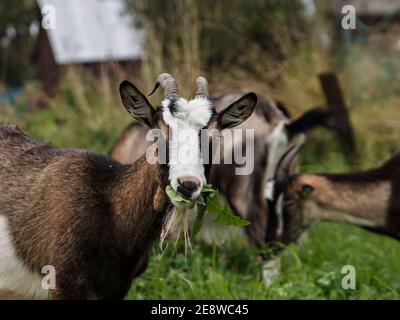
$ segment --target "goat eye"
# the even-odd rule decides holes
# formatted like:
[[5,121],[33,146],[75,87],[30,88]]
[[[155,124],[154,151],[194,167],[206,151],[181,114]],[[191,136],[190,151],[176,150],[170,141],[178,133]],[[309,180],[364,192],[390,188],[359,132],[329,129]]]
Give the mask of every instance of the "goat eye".
[[298,193],[299,193],[299,196],[303,199],[307,199],[311,196],[315,189],[310,185],[303,185],[300,189]]

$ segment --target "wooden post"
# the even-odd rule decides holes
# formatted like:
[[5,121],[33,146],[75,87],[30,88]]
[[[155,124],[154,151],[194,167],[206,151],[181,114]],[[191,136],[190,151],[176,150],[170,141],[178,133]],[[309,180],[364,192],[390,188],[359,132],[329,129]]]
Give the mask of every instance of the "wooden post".
[[345,150],[347,158],[354,158],[356,155],[354,135],[344,98],[336,76],[334,73],[321,73],[319,77],[322,89],[325,95],[328,109],[330,114],[332,128],[336,133],[340,142]]

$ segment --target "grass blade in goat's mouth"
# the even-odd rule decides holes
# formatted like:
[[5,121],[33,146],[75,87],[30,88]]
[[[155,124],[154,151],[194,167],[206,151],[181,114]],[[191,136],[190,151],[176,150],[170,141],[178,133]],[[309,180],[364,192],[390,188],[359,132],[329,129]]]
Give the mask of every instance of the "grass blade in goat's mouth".
[[233,213],[228,203],[222,204],[221,198],[218,191],[209,184],[203,186],[201,193],[196,199],[188,199],[173,189],[171,185],[166,186],[166,192],[173,203],[178,203],[192,207],[194,207],[197,203],[198,212],[191,231],[191,235],[194,236],[200,231],[203,223],[203,219],[206,212],[215,216],[215,222],[224,225],[230,225],[238,227],[244,227],[250,225],[251,222],[243,219]]

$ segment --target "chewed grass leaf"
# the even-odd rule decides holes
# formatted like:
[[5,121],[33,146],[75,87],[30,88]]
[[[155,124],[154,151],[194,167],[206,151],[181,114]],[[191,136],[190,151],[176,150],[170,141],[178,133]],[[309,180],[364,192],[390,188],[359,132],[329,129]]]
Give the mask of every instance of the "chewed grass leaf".
[[204,186],[202,190],[202,193],[214,193],[218,192],[214,189],[213,188],[211,184],[208,184],[204,185]]
[[171,201],[180,203],[179,202],[189,203],[192,201],[190,200],[185,198],[179,193],[173,189],[171,185],[168,185],[166,188],[166,192],[168,196],[171,200]]
[[206,200],[206,208],[207,212],[208,212],[215,215],[219,215],[221,211],[221,203],[219,194],[217,194],[212,197],[207,197]]
[[223,208],[221,212],[218,216],[216,222],[220,223],[221,224],[230,225],[238,227],[243,227],[247,226],[251,224],[250,221],[245,220],[234,214],[233,213],[229,205],[226,203]]
[[215,217],[214,221],[220,224],[238,227],[244,227],[250,225],[250,222],[241,218],[233,213],[228,203],[225,203],[222,207],[222,201],[219,192],[213,188],[209,183],[203,187],[201,194],[196,200],[191,200],[184,198],[181,194],[176,191],[169,185],[166,188],[166,192],[169,197],[174,203],[191,204],[197,203],[197,214],[194,222],[192,226],[191,235],[194,236],[201,230],[205,213],[207,212]]

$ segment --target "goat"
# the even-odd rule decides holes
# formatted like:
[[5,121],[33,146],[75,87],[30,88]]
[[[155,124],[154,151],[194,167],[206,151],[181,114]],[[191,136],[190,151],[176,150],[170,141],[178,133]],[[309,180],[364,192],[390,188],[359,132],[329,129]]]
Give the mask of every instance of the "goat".
[[[210,177],[210,182],[220,190],[236,214],[253,222],[250,226],[246,227],[245,231],[249,239],[258,246],[264,245],[271,240],[274,231],[268,227],[267,203],[264,196],[264,191],[267,180],[273,177],[274,172],[277,162],[287,147],[289,142],[300,132],[307,131],[319,125],[329,125],[330,117],[326,111],[316,108],[304,113],[301,117],[293,121],[289,120],[288,112],[282,103],[264,98],[258,94],[258,101],[252,115],[237,128],[254,129],[255,137],[254,164],[254,171],[249,175],[236,175],[235,170],[239,166],[237,163],[229,164],[224,163],[212,165]],[[140,157],[149,145],[145,140],[148,128],[139,123],[133,123],[124,130],[112,148],[109,154],[113,159],[125,164],[131,163]],[[232,91],[211,99],[217,111],[221,112],[225,106],[240,98],[245,93],[241,91]],[[230,144],[224,143],[225,148],[234,149],[231,141]],[[235,141],[232,143],[245,143],[245,141]]]
[[379,167],[362,172],[333,174],[329,173],[311,174],[291,174],[293,162],[305,141],[300,142],[289,148],[281,158],[273,181],[271,181],[269,199],[271,212],[277,220],[282,219],[282,228],[277,228],[276,239],[286,242],[297,240],[304,230],[312,224],[322,220],[343,222],[357,225],[373,232],[387,235],[396,239],[400,240],[400,153],[396,155]]
[[[60,149],[38,142],[17,127],[9,125],[0,124],[0,295],[10,295],[28,298],[46,298],[49,292],[41,286],[41,271],[43,266],[52,265],[56,272],[56,288],[50,292],[54,299],[120,299],[125,296],[133,279],[141,274],[147,267],[149,251],[155,240],[160,237],[162,227],[173,205],[164,191],[168,183],[178,192],[191,199],[198,197],[206,180],[207,172],[200,158],[199,134],[201,128],[230,128],[247,119],[252,113],[257,99],[255,93],[248,93],[232,104],[221,113],[217,113],[208,97],[206,80],[200,76],[197,81],[197,94],[190,102],[180,97],[176,81],[168,74],[161,74],[157,80],[155,89],[160,85],[164,90],[164,99],[156,110],[138,89],[128,81],[123,81],[120,86],[121,100],[127,111],[140,122],[150,127],[160,129],[167,145],[167,159],[172,158],[172,152],[181,154],[183,146],[187,148],[185,163],[180,159],[170,160],[166,163],[158,163],[158,150],[154,148],[130,165],[123,165],[107,157],[84,150],[72,149]],[[190,144],[183,145],[175,134],[183,127]]]

